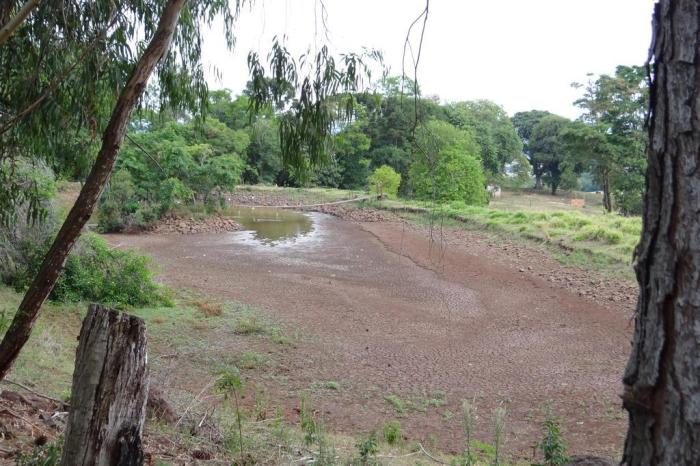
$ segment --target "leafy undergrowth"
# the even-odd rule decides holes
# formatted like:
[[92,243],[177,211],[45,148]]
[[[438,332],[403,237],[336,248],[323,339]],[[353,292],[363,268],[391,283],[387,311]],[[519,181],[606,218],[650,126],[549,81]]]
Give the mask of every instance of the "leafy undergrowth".
[[[290,464],[294,463],[335,464],[417,464],[431,461],[428,454],[448,464],[464,464],[464,459],[426,450],[419,444],[402,438],[400,423],[395,420],[377,426],[377,431],[356,435],[341,435],[326,431],[323,418],[315,411],[311,400],[302,395],[298,409],[290,412],[277,402],[275,392],[268,389],[277,382],[267,376],[298,341],[259,309],[237,303],[215,301],[191,292],[180,290],[174,293],[172,306],[129,309],[130,313],[140,316],[146,321],[149,348],[150,386],[158,389],[176,413],[175,419],[148,419],[145,432],[146,450],[156,465],[190,464],[197,460],[199,464]],[[63,304],[47,303],[35,326],[34,332],[8,377],[12,381],[31,387],[38,392],[68,401],[78,334],[87,303]],[[23,464],[32,464],[32,458],[55,456],[55,447],[62,445],[58,429],[43,448],[36,449],[30,435],[21,445],[17,436],[12,447],[20,447],[26,457]],[[4,331],[22,297],[8,287],[0,287],[0,336]],[[492,462],[490,449],[484,447],[475,466]],[[327,392],[337,392],[342,386],[333,381],[322,384]],[[41,423],[41,419],[30,418],[30,422]],[[3,383],[2,388],[17,389]]]
[[372,203],[377,208],[428,214],[438,221],[443,218],[455,221],[468,228],[485,230],[544,243],[555,246],[564,252],[559,258],[562,262],[610,272],[622,272],[629,275],[633,253],[641,233],[641,220],[637,217],[625,217],[615,214],[605,214],[593,215],[575,211],[502,210],[485,207],[470,206],[457,202],[449,203],[436,206],[429,203],[404,201],[385,200]]

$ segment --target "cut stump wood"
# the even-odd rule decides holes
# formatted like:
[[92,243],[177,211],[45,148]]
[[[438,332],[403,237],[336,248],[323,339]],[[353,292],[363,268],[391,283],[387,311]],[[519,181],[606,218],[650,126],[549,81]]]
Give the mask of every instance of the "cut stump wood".
[[141,441],[148,391],[148,376],[145,325],[143,320],[96,304],[91,304],[82,326],[77,350],[71,397],[71,409],[69,414],[62,460],[63,466],[111,466],[142,465],[144,456]]

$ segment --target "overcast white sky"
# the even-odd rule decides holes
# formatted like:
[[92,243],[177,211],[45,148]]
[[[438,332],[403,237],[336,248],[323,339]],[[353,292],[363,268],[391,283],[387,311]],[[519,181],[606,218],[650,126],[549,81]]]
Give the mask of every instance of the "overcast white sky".
[[[509,113],[542,108],[571,118],[579,113],[572,103],[580,93],[569,85],[574,81],[585,81],[587,73],[612,73],[617,64],[642,64],[646,58],[651,36],[651,17],[654,0],[431,0],[418,80],[425,95],[437,95],[444,101],[488,99],[503,105]],[[248,79],[247,58],[248,50],[257,50],[265,57],[274,35],[287,35],[289,48],[296,55],[310,47],[319,46],[324,42],[320,0],[256,0],[253,7],[245,6],[236,27],[238,42],[232,55],[223,48],[222,32],[216,27],[207,33],[203,57],[212,88],[228,88],[238,95]],[[336,51],[359,51],[362,46],[382,50],[394,74],[400,74],[403,43],[409,25],[424,7],[425,0],[326,0],[330,43]],[[213,67],[217,67],[222,79],[216,79]]]

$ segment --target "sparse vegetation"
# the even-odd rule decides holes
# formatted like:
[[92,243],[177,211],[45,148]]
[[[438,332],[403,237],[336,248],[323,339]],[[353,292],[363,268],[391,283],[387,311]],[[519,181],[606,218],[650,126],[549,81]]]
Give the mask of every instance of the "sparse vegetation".
[[239,364],[241,369],[255,369],[263,365],[267,362],[267,358],[263,354],[253,351],[246,351],[240,356],[239,360]]
[[543,457],[543,462],[535,466],[564,466],[570,461],[566,453],[566,446],[560,428],[558,419],[552,414],[550,409],[546,409],[545,418],[543,423],[544,439],[538,445]]
[[385,400],[393,407],[397,414],[401,415],[405,415],[407,411],[407,408],[405,403],[400,397],[395,394],[389,394],[385,396]]
[[393,445],[401,441],[402,437],[402,430],[400,422],[397,420],[386,422],[382,428],[384,439],[389,445]]

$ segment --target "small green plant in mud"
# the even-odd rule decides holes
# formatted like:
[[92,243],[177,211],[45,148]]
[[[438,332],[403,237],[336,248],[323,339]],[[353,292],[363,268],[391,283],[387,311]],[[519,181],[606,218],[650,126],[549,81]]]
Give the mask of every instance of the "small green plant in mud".
[[239,404],[239,395],[242,389],[242,382],[240,372],[236,367],[234,369],[221,372],[215,386],[217,390],[224,395],[224,399],[228,400],[233,397],[238,431],[238,444],[240,455],[241,465],[247,464],[244,450],[242,430],[242,425],[241,412]]
[[311,448],[314,444],[318,446],[318,453],[315,458],[314,465],[329,466],[335,464],[336,455],[333,445],[329,443],[326,437],[322,422],[316,419],[313,414],[313,411],[307,403],[306,398],[302,393],[300,400],[300,426],[304,435],[304,443],[306,447]]
[[502,407],[494,409],[493,418],[493,437],[494,457],[493,466],[499,466],[502,464],[502,451],[505,433],[505,424],[506,410]]
[[339,383],[335,381],[329,381],[325,383],[325,388],[330,390],[339,391],[341,387]]
[[465,439],[465,466],[470,466],[476,462],[471,450],[472,438],[474,433],[476,418],[476,408],[473,403],[466,400],[464,400],[462,404],[462,420]]
[[559,421],[548,409],[545,415],[545,419],[543,423],[543,427],[545,435],[543,440],[537,445],[543,456],[543,462],[534,466],[562,466],[568,463],[569,459],[566,453],[566,447],[560,430]]
[[356,445],[359,456],[359,463],[362,465],[371,465],[376,464],[376,456],[378,452],[378,444],[377,437],[375,432],[370,432],[368,435],[359,439]]
[[436,391],[431,394],[429,399],[425,400],[423,404],[425,408],[430,407],[440,407],[446,404],[446,395],[444,391]]
[[385,396],[385,400],[392,406],[399,415],[405,415],[407,411],[406,403],[396,394],[389,394]]
[[398,420],[394,420],[385,423],[383,427],[383,433],[384,439],[389,445],[393,445],[399,443],[402,438],[402,430],[400,422]]

